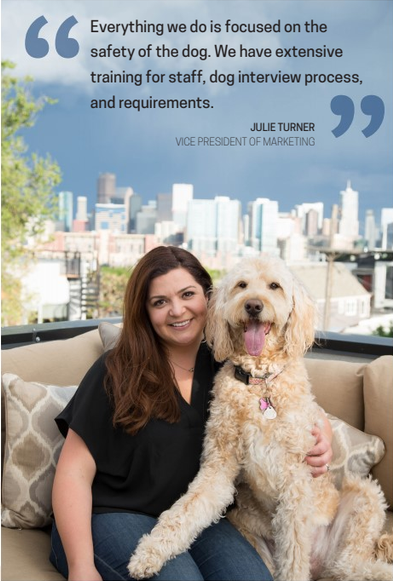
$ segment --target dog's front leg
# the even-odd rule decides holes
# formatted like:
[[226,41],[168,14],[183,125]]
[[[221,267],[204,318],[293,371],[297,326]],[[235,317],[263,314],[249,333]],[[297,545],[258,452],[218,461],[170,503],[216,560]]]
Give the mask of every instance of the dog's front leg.
[[183,496],[168,510],[162,513],[157,524],[149,535],[144,535],[140,541],[135,552],[131,558],[128,569],[133,578],[138,579],[150,577],[159,572],[166,561],[187,550],[200,532],[220,517],[227,506],[232,502],[235,491],[234,482],[239,468],[235,456],[222,458],[218,453],[211,456],[203,463],[199,473],[189,487],[187,493]]
[[309,581],[310,575],[311,529],[311,521],[313,506],[313,493],[310,481],[303,467],[288,467],[288,477],[282,487],[278,504],[272,523],[275,546],[275,581],[286,581],[290,580],[303,581]]

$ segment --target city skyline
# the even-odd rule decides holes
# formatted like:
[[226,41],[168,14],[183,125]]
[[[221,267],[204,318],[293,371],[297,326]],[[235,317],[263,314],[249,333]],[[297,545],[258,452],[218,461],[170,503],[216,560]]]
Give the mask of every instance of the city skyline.
[[[336,199],[332,198],[330,201],[332,205],[328,206],[319,200],[315,200],[311,202],[306,202],[300,200],[287,210],[282,210],[279,200],[273,200],[267,197],[268,200],[278,204],[278,212],[281,214],[289,214],[295,211],[296,206],[308,206],[312,207],[322,204],[323,211],[318,221],[318,228],[321,229],[321,220],[331,218],[333,204],[342,208],[343,195],[347,188],[353,189],[355,194],[359,194],[356,201],[356,215],[358,223],[358,231],[360,235],[364,235],[366,230],[367,218],[371,211],[377,227],[381,227],[383,222],[383,213],[390,210],[393,216],[393,204],[378,209],[377,214],[372,208],[366,207],[363,215],[361,215],[360,208],[362,207],[361,200],[361,192],[356,191],[352,186],[351,180],[347,180],[345,185],[337,194]],[[141,196],[143,199],[143,204],[147,205],[158,201],[160,197],[173,195],[173,188],[178,188],[181,195],[183,186],[187,189],[191,188],[191,199],[200,201],[209,200],[213,202],[216,197],[228,198],[230,202],[241,202],[241,200],[229,196],[224,193],[219,196],[207,197],[200,197],[195,194],[193,184],[177,184],[173,183],[169,192],[159,191],[154,198],[144,198],[142,193],[134,191],[131,186],[117,185],[117,176],[112,173],[100,173],[96,181],[95,199],[91,198],[91,207],[87,209],[89,216],[93,218],[96,204],[105,203],[104,199],[100,191],[100,178],[109,179],[113,188],[112,196],[108,196],[113,198],[119,193],[124,196],[126,192],[131,190],[132,195]],[[78,202],[78,198],[88,198],[85,196],[76,194],[72,192],[73,196],[73,217],[77,220]],[[240,215],[243,217],[247,215],[249,205],[259,199],[258,198],[245,200],[241,208]],[[343,209],[346,221],[351,219],[352,206],[345,202]],[[59,191],[59,207],[61,213],[63,195],[70,192]],[[118,198],[118,203],[122,203]],[[157,222],[162,221],[157,218]]]

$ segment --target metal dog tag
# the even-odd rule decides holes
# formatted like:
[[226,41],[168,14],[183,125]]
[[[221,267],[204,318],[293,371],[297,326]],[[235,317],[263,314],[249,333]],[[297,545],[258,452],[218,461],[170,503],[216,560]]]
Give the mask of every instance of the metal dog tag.
[[270,420],[275,419],[277,416],[277,414],[274,408],[270,405],[269,405],[264,412],[263,416]]

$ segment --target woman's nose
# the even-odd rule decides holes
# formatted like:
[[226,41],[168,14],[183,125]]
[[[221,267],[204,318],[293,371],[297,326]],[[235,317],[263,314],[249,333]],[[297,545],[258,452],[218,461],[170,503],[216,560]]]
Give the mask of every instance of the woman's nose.
[[184,305],[181,300],[172,300],[170,311],[170,314],[177,317],[183,314],[184,310]]

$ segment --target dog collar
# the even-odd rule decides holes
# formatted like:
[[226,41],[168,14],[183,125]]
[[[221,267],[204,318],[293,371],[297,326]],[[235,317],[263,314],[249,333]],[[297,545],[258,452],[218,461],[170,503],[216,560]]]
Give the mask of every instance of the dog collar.
[[247,385],[257,385],[267,381],[273,374],[269,372],[264,374],[263,376],[259,376],[255,377],[249,373],[245,371],[239,366],[235,366],[235,370],[234,374],[235,378]]

